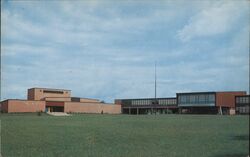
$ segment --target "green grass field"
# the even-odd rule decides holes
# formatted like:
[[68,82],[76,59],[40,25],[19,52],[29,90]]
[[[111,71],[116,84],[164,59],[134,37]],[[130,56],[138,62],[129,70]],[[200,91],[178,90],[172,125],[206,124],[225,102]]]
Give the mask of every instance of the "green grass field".
[[0,114],[1,124],[1,152],[3,157],[246,157],[249,153],[249,116],[229,116],[207,115],[142,115],[138,116],[134,115],[106,115],[84,114],[75,115],[68,117],[55,117],[46,115],[38,116],[35,114]]

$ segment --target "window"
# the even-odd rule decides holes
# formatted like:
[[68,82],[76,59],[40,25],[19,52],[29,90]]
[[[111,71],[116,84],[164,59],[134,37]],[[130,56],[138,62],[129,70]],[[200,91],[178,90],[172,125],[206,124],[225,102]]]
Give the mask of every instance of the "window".
[[209,95],[205,95],[205,103],[207,103],[209,99]]
[[182,103],[186,103],[186,97],[187,96],[184,95],[180,96],[180,100],[178,100]]
[[194,95],[190,95],[190,103],[195,103],[195,96]]
[[159,105],[163,105],[164,101],[163,103],[163,100],[159,100]]
[[236,97],[236,103],[239,103],[239,97]]
[[242,97],[238,97],[238,102],[241,103],[242,103]]
[[132,100],[132,103],[130,104],[135,105],[135,100]]
[[[197,93],[191,94],[192,93],[178,96],[178,98],[179,104],[183,104],[185,106],[189,105],[190,106],[214,106],[215,104],[215,94],[205,93],[201,93],[195,94]],[[167,103],[172,104],[176,104],[176,100],[172,99]]]
[[174,102],[174,99],[169,99],[169,103],[171,106]]
[[247,97],[243,97],[244,99],[244,103],[248,103]]
[[195,103],[199,102],[199,95],[195,95]]
[[186,96],[186,103],[190,103],[190,96]]
[[50,93],[59,94],[63,94],[65,92],[61,91],[49,90],[44,90],[43,93]]
[[168,105],[168,101],[169,100],[166,99],[162,100],[164,102],[161,104],[165,105]]
[[175,105],[177,105],[177,102],[175,98],[173,101],[174,106]]
[[208,97],[208,101],[211,102],[215,102],[215,96],[213,94],[209,94]]
[[199,96],[199,102],[204,103],[205,103],[205,96],[206,95],[202,94],[200,95]]

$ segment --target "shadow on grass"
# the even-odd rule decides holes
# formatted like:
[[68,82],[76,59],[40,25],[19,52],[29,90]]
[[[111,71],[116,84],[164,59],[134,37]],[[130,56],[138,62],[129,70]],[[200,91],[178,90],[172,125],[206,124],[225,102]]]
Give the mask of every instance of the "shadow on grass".
[[[211,157],[248,157],[248,154],[240,153],[233,154],[225,153],[223,154],[218,154]],[[232,137],[231,135],[231,140],[242,141],[248,141],[249,139],[249,135],[233,135]]]
[[234,140],[245,141],[249,140],[249,135],[236,135],[238,136],[233,136],[232,139]]
[[226,154],[218,154],[212,157],[248,157],[248,155],[239,153],[235,154],[228,154],[224,153]]
[[[248,157],[248,154],[242,153],[230,153],[232,154],[228,153],[221,153],[219,154],[214,155],[211,157]],[[249,135],[245,134],[247,135],[234,135],[230,136],[230,140],[243,141],[241,142],[245,141],[248,141],[249,139]]]

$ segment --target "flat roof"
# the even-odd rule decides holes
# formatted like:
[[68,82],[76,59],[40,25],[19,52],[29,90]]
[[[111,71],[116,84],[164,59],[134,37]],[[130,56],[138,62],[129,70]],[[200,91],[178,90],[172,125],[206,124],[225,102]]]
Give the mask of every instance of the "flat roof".
[[234,97],[250,97],[250,95],[237,95]]
[[[33,101],[48,102],[64,102],[69,103],[67,102],[72,103],[80,103],[84,104],[89,103],[94,104],[99,103],[101,102],[80,102],[66,101],[58,101],[48,100],[50,101],[42,100],[33,100],[19,99],[6,99],[0,102],[1,104],[1,102],[12,101]],[[101,104],[110,105],[116,105],[118,104],[108,103],[103,103]],[[70,98],[69,96],[68,98]]]
[[72,98],[83,99],[94,100],[98,100],[99,102],[99,99],[88,98],[76,97],[43,97],[46,98]]
[[0,102],[2,102],[11,100],[22,101],[46,101],[44,100],[34,100],[20,99],[6,99]]
[[70,97],[73,98],[78,98],[83,99],[96,100],[100,100],[98,99],[93,98],[89,98],[77,97]]
[[51,88],[46,88],[36,87],[32,87],[34,88],[30,88],[27,90],[32,89],[39,89],[52,90],[58,90],[56,91],[60,90],[63,91],[61,90],[66,91],[72,91],[67,89],[63,89]]
[[208,92],[186,92],[180,93],[176,93],[176,95],[189,94],[215,94],[217,92],[210,91]]
[[246,93],[246,91],[205,91],[203,92],[190,92],[176,93],[177,95],[186,94],[208,94],[223,93],[232,93],[239,92]]
[[114,99],[117,100],[146,100],[159,99],[176,99],[176,97],[168,97],[166,98],[141,98],[127,99]]
[[246,91],[245,91],[216,91],[216,93],[223,93],[221,92],[226,93],[231,93],[240,92],[248,94],[247,93]]

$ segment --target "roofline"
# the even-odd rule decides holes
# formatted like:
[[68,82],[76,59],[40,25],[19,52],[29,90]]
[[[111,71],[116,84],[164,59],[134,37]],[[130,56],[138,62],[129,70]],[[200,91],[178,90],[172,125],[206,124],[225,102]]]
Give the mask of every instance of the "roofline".
[[176,93],[176,95],[187,94],[204,94],[209,93],[213,94],[220,93],[238,93],[236,92],[240,93],[238,92],[244,93],[248,93],[245,91],[209,91],[207,92],[188,92],[180,93]]
[[226,93],[231,93],[240,92],[248,94],[247,93],[246,91],[245,91],[216,91],[216,93],[223,93],[221,92]]
[[2,102],[11,100],[22,101],[46,101],[44,100],[34,100],[20,99],[6,99],[0,102]]
[[95,100],[99,100],[101,99],[89,98],[77,97],[70,97],[73,98],[77,98],[84,99]]
[[[149,100],[156,99],[154,98],[137,98],[133,99],[114,99],[117,100]],[[157,99],[176,99],[176,97],[170,97],[164,98],[160,97],[162,98],[156,98]]]
[[109,103],[95,102],[75,102],[71,101],[67,101],[65,102],[73,103],[77,103],[90,104],[97,104],[110,105],[119,105],[121,104]]
[[89,98],[75,97],[44,97],[45,99],[48,98],[74,98],[85,99],[92,100],[96,100],[101,101],[98,99]]
[[34,88],[30,88],[27,90],[34,89],[39,89],[52,90],[59,90],[68,91],[72,91],[67,89],[63,89],[51,88],[46,88],[36,87],[32,87]]
[[46,98],[73,98],[71,97],[43,97]]
[[237,95],[234,97],[250,97],[250,95]]
[[209,91],[207,92],[186,92],[180,93],[176,93],[176,95],[189,94],[215,94],[217,93],[213,91]]
[[0,102],[2,102],[11,101],[9,100],[18,101],[33,101],[48,102],[64,102],[68,103],[66,102],[73,103],[80,103],[87,104],[85,103],[97,104],[101,104],[99,103],[104,104],[110,105],[108,104],[112,105],[110,104],[114,105],[118,105],[113,103],[108,103],[94,102],[81,102],[67,101],[58,101],[48,100],[50,101],[42,100],[32,100],[18,99],[7,99]]

